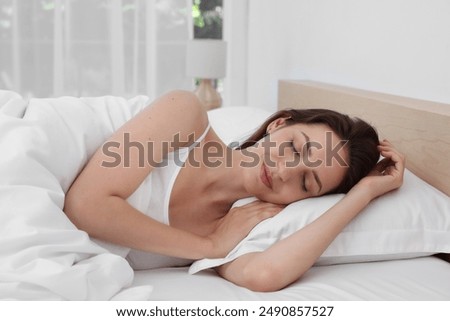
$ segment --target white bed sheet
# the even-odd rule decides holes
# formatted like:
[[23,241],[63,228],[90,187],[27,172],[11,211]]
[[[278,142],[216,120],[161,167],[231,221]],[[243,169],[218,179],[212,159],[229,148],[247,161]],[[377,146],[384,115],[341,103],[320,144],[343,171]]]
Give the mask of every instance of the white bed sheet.
[[310,301],[345,301],[349,300],[394,301],[431,301],[450,301],[450,264],[435,257],[425,257],[420,258],[378,262],[344,264],[325,266],[316,266],[310,269],[299,281],[280,291],[267,293],[254,292],[235,285],[221,278],[212,270],[203,271],[195,275],[189,275],[186,268],[170,268],[142,271],[135,272],[134,286],[151,284],[154,290],[150,295],[149,300],[176,301],[214,301],[241,300],[282,301],[287,300]]
[[[108,252],[91,241],[84,232],[78,231],[68,220],[62,212],[64,194],[83,162],[110,133],[126,119],[140,110],[147,102],[147,97],[138,97],[129,101],[112,97],[105,97],[93,99],[78,99],[67,97],[56,99],[25,99],[13,92],[0,91],[0,139],[2,154],[0,170],[0,220],[1,224],[0,243],[0,299],[27,300],[145,300],[382,300],[450,300],[450,264],[433,257],[396,261],[313,267],[301,280],[281,291],[270,293],[257,293],[234,285],[218,276],[211,270],[192,275],[187,272],[188,268],[171,268],[136,272],[133,281],[133,272],[125,260]],[[256,108],[239,109],[239,121],[234,109],[210,122],[214,125],[227,124],[225,132],[218,132],[228,144],[234,139],[243,121],[250,127],[256,126],[264,115]]]
[[134,272],[125,259],[111,253],[91,240],[86,233],[77,229],[63,212],[64,194],[88,158],[115,129],[145,106],[149,98],[142,96],[128,101],[117,97],[80,98],[66,97],[51,99],[24,99],[16,93],[0,90],[0,294],[0,300],[76,300],[145,299],[152,287],[123,289],[132,283]]

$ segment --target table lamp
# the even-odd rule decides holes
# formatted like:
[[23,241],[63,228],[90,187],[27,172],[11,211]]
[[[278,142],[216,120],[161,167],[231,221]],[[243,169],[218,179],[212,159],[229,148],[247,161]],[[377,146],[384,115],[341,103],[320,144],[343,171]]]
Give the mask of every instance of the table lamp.
[[207,110],[220,107],[222,103],[222,98],[213,85],[213,80],[224,77],[226,73],[226,42],[221,40],[207,39],[194,39],[187,42],[186,69],[187,75],[192,77],[199,78],[199,84],[195,91],[195,93],[205,106]]

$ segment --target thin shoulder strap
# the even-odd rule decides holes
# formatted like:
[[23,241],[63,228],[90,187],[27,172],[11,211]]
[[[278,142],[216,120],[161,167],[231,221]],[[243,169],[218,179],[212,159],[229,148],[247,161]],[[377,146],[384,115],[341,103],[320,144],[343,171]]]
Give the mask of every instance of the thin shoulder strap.
[[204,139],[208,132],[211,127],[210,123],[209,122],[205,130],[199,138],[192,144],[190,148],[195,147],[197,145]]

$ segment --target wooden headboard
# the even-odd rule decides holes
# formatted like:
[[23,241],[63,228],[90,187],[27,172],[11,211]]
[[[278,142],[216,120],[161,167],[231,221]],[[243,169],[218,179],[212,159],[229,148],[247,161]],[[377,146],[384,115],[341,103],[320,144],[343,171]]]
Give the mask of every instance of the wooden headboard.
[[407,168],[415,174],[443,192],[450,196],[450,105],[361,90],[340,86],[309,81],[280,80],[278,90],[278,109],[291,108],[323,108],[332,109],[353,116],[359,117],[367,121],[376,127],[381,138],[388,138],[407,158]]

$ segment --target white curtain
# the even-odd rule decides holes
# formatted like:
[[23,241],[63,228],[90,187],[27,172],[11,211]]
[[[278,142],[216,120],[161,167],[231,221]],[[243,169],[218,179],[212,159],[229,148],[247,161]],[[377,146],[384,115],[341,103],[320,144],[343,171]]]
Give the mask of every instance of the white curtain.
[[248,34],[249,16],[248,7],[249,5],[248,0],[223,0],[223,10],[224,14],[223,21],[223,37],[227,44],[227,71],[223,87],[223,102],[224,106],[231,106],[248,105],[247,99],[248,81],[247,69],[248,65],[248,51],[249,41]]
[[85,96],[115,95],[129,97],[138,94],[144,94],[153,98],[168,90],[176,88],[190,89],[193,81],[185,76],[185,50],[186,40],[192,38],[191,0],[0,0],[0,88],[14,90],[24,95],[36,97],[46,97],[66,95]]

